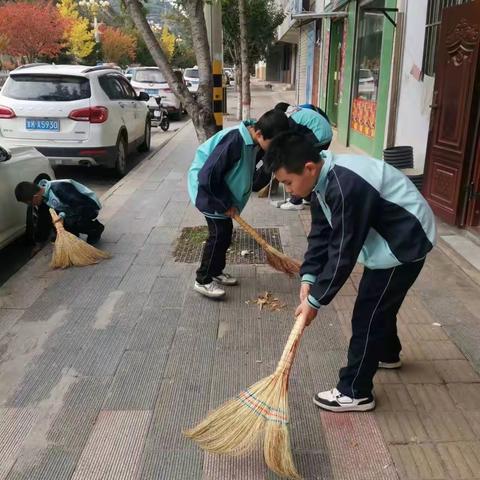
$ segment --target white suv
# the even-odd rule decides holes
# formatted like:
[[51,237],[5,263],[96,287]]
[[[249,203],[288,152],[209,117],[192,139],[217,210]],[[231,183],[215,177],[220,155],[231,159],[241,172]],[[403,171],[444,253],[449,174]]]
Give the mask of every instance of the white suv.
[[180,101],[175,95],[169,86],[161,71],[158,67],[138,67],[132,70],[132,75],[130,82],[137,93],[146,92],[150,97],[148,104],[153,109],[158,108],[157,98],[162,97],[162,105],[170,114],[174,116],[176,120],[179,120],[183,109]]
[[60,65],[38,64],[24,66],[12,71],[0,93],[0,143],[4,139],[10,144],[35,147],[50,160],[51,165],[100,165],[115,169],[119,176],[126,174],[128,153],[136,148],[142,151],[148,151],[150,147],[151,126],[146,94],[138,95],[123,75],[118,70],[103,66],[91,67],[76,65]]

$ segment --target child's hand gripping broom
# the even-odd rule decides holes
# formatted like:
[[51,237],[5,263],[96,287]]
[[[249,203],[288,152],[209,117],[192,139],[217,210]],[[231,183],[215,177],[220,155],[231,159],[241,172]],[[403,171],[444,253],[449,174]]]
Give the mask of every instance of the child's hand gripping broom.
[[294,479],[300,479],[293,460],[290,443],[288,425],[289,414],[288,407],[288,384],[290,371],[301,336],[306,325],[305,317],[299,315],[291,332],[280,360],[274,373],[258,382],[209,414],[206,418],[195,427],[185,432],[186,436],[197,442],[200,447],[212,453],[238,455],[245,453],[254,448],[259,439],[263,439],[264,458],[268,467],[278,475]]
[[51,264],[51,268],[66,268],[72,266],[85,266],[99,263],[100,261],[112,257],[107,253],[102,251],[90,245],[64,229],[62,220],[52,208],[50,212],[57,234]]
[[291,276],[299,273],[301,264],[300,262],[289,257],[276,249],[260,236],[257,231],[244,220],[240,215],[236,214],[233,217],[238,224],[262,247],[266,254],[268,263],[276,270],[287,274]]

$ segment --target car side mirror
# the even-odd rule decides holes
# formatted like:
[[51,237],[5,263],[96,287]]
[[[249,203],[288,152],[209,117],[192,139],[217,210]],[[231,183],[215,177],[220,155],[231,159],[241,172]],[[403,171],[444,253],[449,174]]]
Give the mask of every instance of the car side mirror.
[[186,86],[189,87],[193,86],[192,85],[192,83],[190,82],[186,82]]
[[0,162],[4,162],[8,161],[11,157],[11,154],[6,150],[2,147],[0,147]]
[[148,101],[150,97],[148,93],[144,92],[140,92],[137,97],[138,100],[143,101]]

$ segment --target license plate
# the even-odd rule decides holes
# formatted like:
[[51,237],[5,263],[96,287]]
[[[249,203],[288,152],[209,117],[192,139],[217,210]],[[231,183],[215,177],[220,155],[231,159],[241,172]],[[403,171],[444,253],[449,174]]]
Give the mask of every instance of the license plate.
[[55,131],[60,131],[60,119],[26,119],[26,129],[29,130]]
[[148,94],[153,96],[154,95],[158,95],[159,91],[158,89],[145,89],[145,92]]

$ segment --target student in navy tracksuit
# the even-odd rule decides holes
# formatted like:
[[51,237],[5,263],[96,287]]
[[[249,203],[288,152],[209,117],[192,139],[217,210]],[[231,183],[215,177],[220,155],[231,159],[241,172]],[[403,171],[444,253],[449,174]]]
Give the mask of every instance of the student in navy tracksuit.
[[21,182],[16,186],[15,193],[17,200],[24,203],[36,206],[44,205],[55,210],[63,223],[66,230],[76,235],[87,234],[87,243],[94,244],[98,242],[104,230],[104,225],[99,222],[97,218],[102,205],[95,193],[83,184],[70,179],[48,181],[43,179],[37,184],[30,182]]
[[188,174],[188,191],[192,202],[205,215],[209,231],[209,235],[204,248],[201,264],[197,271],[194,290],[210,298],[219,298],[225,296],[225,291],[218,284],[229,286],[237,283],[236,279],[223,272],[226,261],[226,253],[231,243],[233,226],[232,219],[235,213],[240,213],[248,201],[252,188],[257,148],[267,149],[272,138],[277,134],[288,129],[288,120],[282,112],[271,110],[263,115],[258,122],[244,122],[236,126],[222,130],[199,146]]
[[366,411],[376,407],[371,385],[377,368],[399,368],[401,345],[397,335],[396,315],[408,291],[421,271],[427,254],[435,245],[436,233],[434,216],[426,201],[407,177],[398,170],[382,161],[366,157],[350,155],[335,155],[328,151],[318,152],[301,134],[289,132],[278,135],[272,142],[265,158],[265,163],[292,194],[304,196],[312,191],[312,227],[308,239],[308,247],[301,270],[302,284],[300,293],[301,303],[296,312],[306,314],[309,323],[314,319],[319,308],[330,303],[348,278],[357,261],[365,266],[352,316],[352,335],[349,346],[347,366],[340,370],[338,384],[333,390],[318,393],[313,400],[321,408],[333,411]]
[[[316,145],[319,151],[328,149],[330,145],[333,135],[332,127],[326,114],[320,109],[311,104],[306,104],[294,106],[284,102],[280,102],[274,108],[285,112],[289,120],[290,129],[303,134]],[[298,196],[292,195],[288,201],[280,206],[281,209],[288,210],[302,210],[305,204],[310,204],[310,196],[303,198]]]

